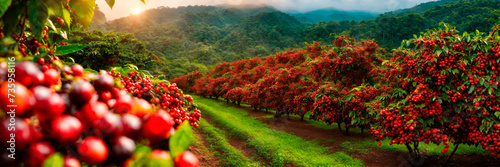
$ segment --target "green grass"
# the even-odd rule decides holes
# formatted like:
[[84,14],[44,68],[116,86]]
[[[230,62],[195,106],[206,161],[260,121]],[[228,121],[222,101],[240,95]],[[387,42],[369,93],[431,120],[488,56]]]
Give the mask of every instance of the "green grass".
[[203,114],[211,116],[222,127],[230,131],[238,137],[248,140],[248,144],[256,148],[256,152],[264,157],[268,157],[272,166],[283,166],[289,163],[299,166],[364,166],[360,160],[354,159],[343,152],[337,152],[330,155],[329,148],[321,146],[317,141],[308,141],[288,133],[271,129],[265,124],[251,117],[243,110],[229,106],[225,102],[216,100],[201,98],[197,96],[193,96],[197,103]]
[[[207,146],[203,145],[203,144],[200,137],[198,135],[194,135],[194,133],[191,138],[191,145],[195,147],[199,150],[200,153],[210,153],[215,151],[210,150]],[[212,154],[208,154],[210,155],[205,158],[209,159],[215,156]],[[200,131],[201,127],[200,129],[193,129],[196,131]]]
[[[397,144],[390,145],[390,140],[386,139],[387,140],[381,141],[383,145],[379,146],[378,147],[378,142],[371,140],[357,141],[353,142],[352,146],[354,147],[363,148],[370,147],[379,149],[383,150],[394,151],[404,152],[408,152],[405,145],[395,145]],[[443,144],[438,145],[430,143],[429,144],[423,143],[419,143],[419,147],[418,147],[421,152],[430,155],[443,155],[440,150],[444,149],[445,145]],[[480,147],[464,145],[460,145],[455,154],[460,155],[481,155],[484,153],[488,153]],[[448,156],[455,147],[453,144],[450,144],[449,150],[446,154]]]
[[344,141],[346,142],[343,142],[340,146],[345,150],[349,152],[354,152],[352,153],[356,152],[362,154],[363,154],[369,151],[370,149],[366,147],[359,147],[356,145],[348,141]]
[[245,166],[243,167],[252,166],[263,166],[256,162],[255,162],[250,159],[246,157],[238,150],[232,146],[231,146],[223,132],[209,123],[204,119],[200,119],[199,124],[200,122],[200,128],[204,135],[212,150],[220,150],[214,153],[214,154],[219,160],[222,166]]

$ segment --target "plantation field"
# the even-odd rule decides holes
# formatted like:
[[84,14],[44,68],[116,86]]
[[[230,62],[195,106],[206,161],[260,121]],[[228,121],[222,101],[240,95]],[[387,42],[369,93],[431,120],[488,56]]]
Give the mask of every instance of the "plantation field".
[[[193,96],[204,116],[197,131],[196,136],[202,137],[208,140],[204,145],[192,145],[189,149],[202,150],[194,153],[200,158],[201,165],[212,166],[216,164],[224,166],[333,166],[330,164],[339,164],[336,166],[401,166],[410,165],[407,161],[407,151],[405,145],[389,145],[389,141],[385,140],[380,147],[370,134],[365,131],[362,134],[360,129],[353,129],[349,137],[340,133],[336,126],[329,125],[315,121],[303,120],[293,115],[276,118],[273,111],[255,110],[244,104],[240,106],[233,104],[228,104],[222,99],[212,99]],[[500,160],[490,156],[481,156],[487,152],[480,148],[473,146],[460,146],[448,165],[453,166],[494,166],[500,163]],[[441,151],[445,145],[421,144],[421,149],[426,158],[418,165],[429,166],[440,166],[448,154],[442,156]]]

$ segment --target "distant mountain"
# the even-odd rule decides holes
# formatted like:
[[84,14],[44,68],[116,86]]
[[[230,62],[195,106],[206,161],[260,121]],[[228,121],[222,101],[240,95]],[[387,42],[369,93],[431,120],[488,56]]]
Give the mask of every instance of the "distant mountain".
[[410,8],[402,9],[397,10],[385,13],[385,14],[390,15],[403,15],[407,13],[413,12],[414,13],[422,13],[436,6],[443,5],[449,3],[460,1],[461,0],[439,0],[437,1],[432,1],[420,4]]
[[371,20],[375,19],[378,15],[378,13],[374,13],[365,11],[348,11],[340,10],[333,8],[326,8],[303,13],[297,13],[296,11],[292,11],[286,12],[295,17],[300,21],[304,23],[316,23],[320,21],[330,22],[331,21],[353,20],[357,21],[366,20]]

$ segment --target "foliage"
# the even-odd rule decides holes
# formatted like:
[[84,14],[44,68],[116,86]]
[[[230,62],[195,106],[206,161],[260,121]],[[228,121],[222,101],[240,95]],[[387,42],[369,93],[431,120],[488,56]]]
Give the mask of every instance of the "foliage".
[[72,44],[79,44],[87,46],[86,48],[66,55],[62,57],[63,59],[70,58],[85,67],[93,69],[97,71],[100,70],[106,70],[114,66],[123,66],[127,64],[135,64],[138,68],[150,71],[154,74],[161,74],[167,70],[165,67],[164,62],[152,53],[147,51],[143,43],[137,39],[132,34],[116,33],[104,33],[98,30],[91,31],[78,31],[72,32],[67,43]]

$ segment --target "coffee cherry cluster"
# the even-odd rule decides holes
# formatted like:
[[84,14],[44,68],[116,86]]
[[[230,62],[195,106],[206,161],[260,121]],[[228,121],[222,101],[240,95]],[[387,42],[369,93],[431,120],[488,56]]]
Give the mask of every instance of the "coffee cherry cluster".
[[[15,70],[15,82],[5,80],[7,76],[0,77],[0,105],[2,116],[0,120],[0,140],[5,141],[15,140],[15,144],[4,142],[0,145],[3,150],[15,149],[15,151],[3,152],[0,164],[7,166],[42,166],[48,157],[58,154],[64,156],[64,166],[78,167],[84,165],[127,166],[138,160],[133,158],[136,145],[141,144],[156,149],[151,154],[146,156],[145,160],[158,158],[173,163],[177,166],[198,166],[198,160],[189,150],[175,157],[171,157],[167,147],[163,146],[175,132],[178,126],[169,112],[156,107],[145,100],[133,97],[126,91],[115,85],[114,78],[104,71],[98,74],[85,72],[81,65],[64,66],[56,57],[51,57],[51,63],[47,63],[44,58],[37,59],[36,63],[29,61],[21,61],[16,63]],[[6,62],[1,62],[0,74],[5,75],[9,74]],[[15,89],[15,98],[9,95],[11,88]],[[11,153],[15,153],[15,159],[7,158]],[[161,152],[162,156],[157,157],[156,152]],[[16,105],[15,109],[10,105]]]
[[201,118],[201,112],[192,105],[193,100],[191,96],[185,95],[179,89],[175,83],[171,84],[167,84],[163,81],[153,83],[149,77],[143,77],[136,71],[127,73],[127,76],[122,77],[120,72],[110,71],[110,74],[119,79],[125,90],[133,95],[143,99],[147,101],[153,105],[163,109],[167,110],[169,114],[173,117],[176,124],[179,124],[186,120],[190,122],[191,126],[198,127],[197,121]]

